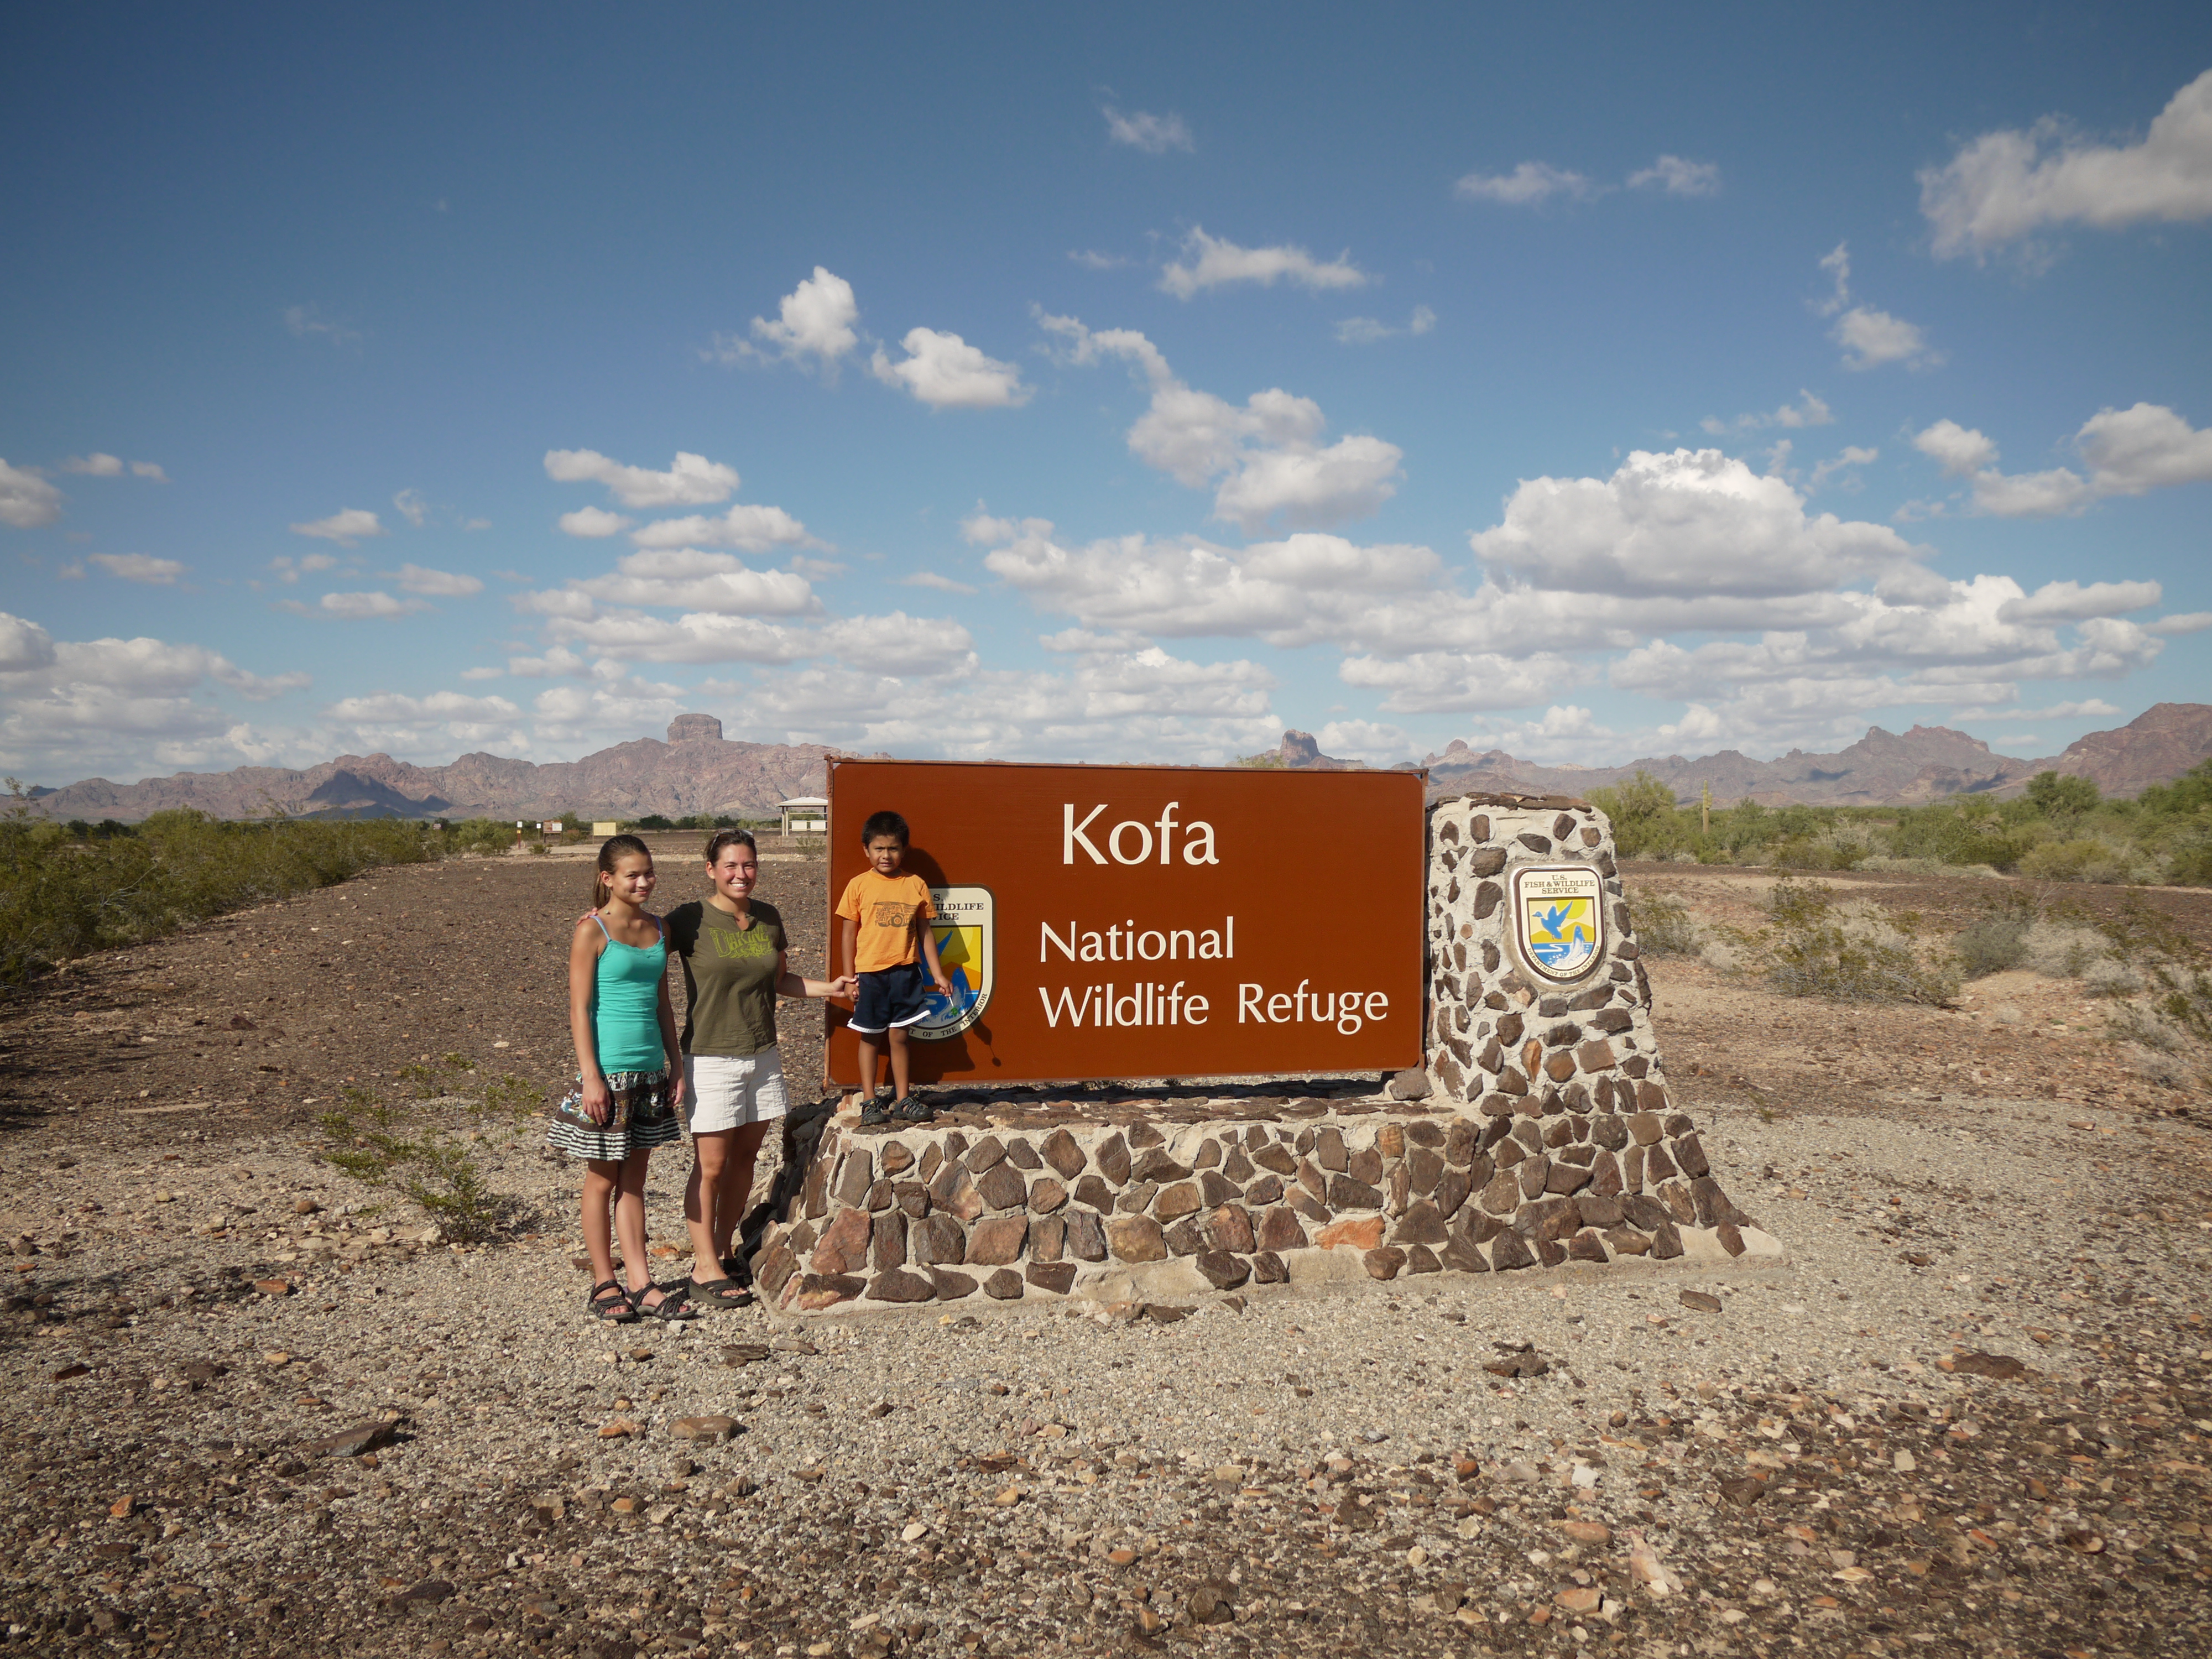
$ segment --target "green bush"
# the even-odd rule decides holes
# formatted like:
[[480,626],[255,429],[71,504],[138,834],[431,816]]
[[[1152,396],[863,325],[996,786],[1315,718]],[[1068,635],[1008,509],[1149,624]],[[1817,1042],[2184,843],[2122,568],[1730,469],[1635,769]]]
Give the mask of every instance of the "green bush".
[[1589,799],[1611,820],[1617,854],[1623,858],[1664,857],[1678,849],[1688,847],[1692,833],[1676,808],[1672,790],[1649,771],[1640,770],[1624,784],[1592,790]]
[[128,834],[73,842],[66,826],[33,817],[17,783],[8,780],[15,800],[0,822],[0,982],[18,983],[78,956],[157,938],[216,915],[334,884],[374,866],[424,861],[443,850],[437,831],[401,820],[228,823],[190,810],[154,813]]

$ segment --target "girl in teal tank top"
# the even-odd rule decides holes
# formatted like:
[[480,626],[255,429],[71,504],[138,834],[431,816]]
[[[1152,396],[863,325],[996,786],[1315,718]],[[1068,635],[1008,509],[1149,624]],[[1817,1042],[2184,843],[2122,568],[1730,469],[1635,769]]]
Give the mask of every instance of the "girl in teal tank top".
[[[656,883],[651,853],[635,836],[611,837],[600,849],[592,909],[572,931],[569,969],[570,1025],[577,1059],[577,1083],[556,1109],[548,1139],[558,1148],[586,1161],[580,1218],[595,1278],[586,1308],[599,1319],[626,1323],[641,1316],[667,1320],[695,1316],[680,1292],[671,1294],[653,1283],[647,1267],[643,1196],[651,1149],[681,1139],[679,1109],[685,1081],[666,977],[667,951],[659,918],[644,908]],[[616,1239],[622,1246],[623,1268],[618,1276],[612,1256]]]

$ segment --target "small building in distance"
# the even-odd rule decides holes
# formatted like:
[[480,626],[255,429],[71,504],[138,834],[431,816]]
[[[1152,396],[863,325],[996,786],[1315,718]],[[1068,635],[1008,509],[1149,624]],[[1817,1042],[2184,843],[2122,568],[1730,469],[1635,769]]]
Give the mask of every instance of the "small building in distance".
[[798,797],[779,802],[782,833],[787,836],[812,834],[826,834],[828,799],[822,797]]

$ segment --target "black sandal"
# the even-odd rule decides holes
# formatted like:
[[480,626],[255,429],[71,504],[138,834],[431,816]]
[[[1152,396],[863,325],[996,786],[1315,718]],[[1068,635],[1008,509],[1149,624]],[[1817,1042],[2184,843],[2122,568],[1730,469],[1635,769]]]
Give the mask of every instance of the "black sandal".
[[726,1277],[706,1281],[690,1279],[680,1289],[682,1297],[703,1310],[736,1310],[750,1304],[753,1299],[752,1293],[730,1278]]
[[635,1322],[638,1316],[629,1294],[618,1280],[611,1279],[593,1286],[587,1297],[586,1310],[604,1322],[618,1323]]
[[925,1097],[911,1094],[900,1099],[890,1108],[889,1116],[900,1121],[917,1125],[928,1124],[937,1115],[936,1109]]
[[[650,1282],[647,1286],[624,1293],[635,1317],[672,1322],[689,1321],[699,1316],[698,1310],[688,1305],[684,1287],[671,1291]],[[656,1290],[661,1291],[662,1301],[648,1305],[641,1299]]]

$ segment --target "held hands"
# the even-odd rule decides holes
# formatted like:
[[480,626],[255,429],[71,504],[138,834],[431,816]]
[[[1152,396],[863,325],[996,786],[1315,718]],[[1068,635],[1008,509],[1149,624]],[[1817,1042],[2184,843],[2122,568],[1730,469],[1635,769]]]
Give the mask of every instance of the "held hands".
[[856,999],[858,986],[857,975],[849,973],[830,981],[828,995],[830,999],[850,1002]]

